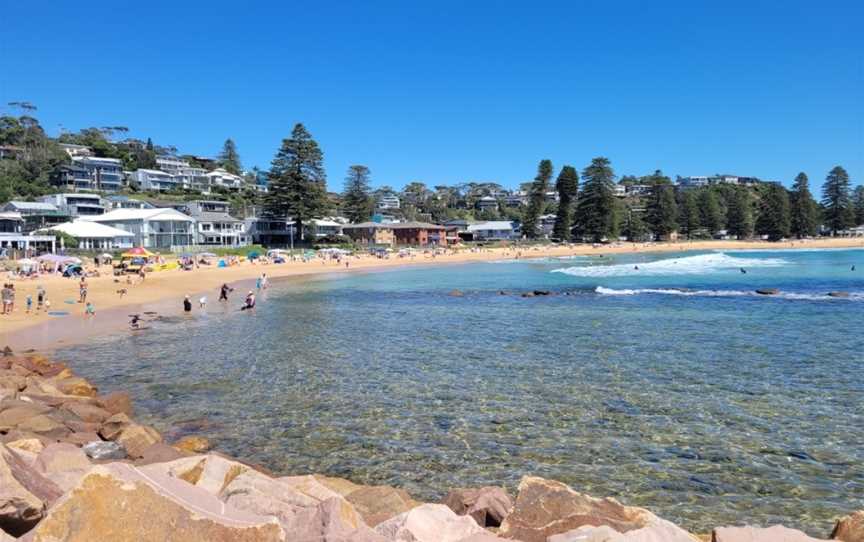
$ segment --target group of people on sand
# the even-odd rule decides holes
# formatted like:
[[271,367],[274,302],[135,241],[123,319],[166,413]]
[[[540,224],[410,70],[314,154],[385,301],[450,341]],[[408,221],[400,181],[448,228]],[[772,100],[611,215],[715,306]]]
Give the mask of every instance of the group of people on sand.
[[[50,302],[47,298],[47,293],[41,285],[37,287],[36,296],[36,308],[33,307],[34,301],[32,293],[25,296],[25,310],[26,314],[42,311],[43,309],[47,312],[50,308]],[[0,294],[0,300],[2,300],[2,315],[11,315],[15,308],[16,292],[14,283],[5,283]]]

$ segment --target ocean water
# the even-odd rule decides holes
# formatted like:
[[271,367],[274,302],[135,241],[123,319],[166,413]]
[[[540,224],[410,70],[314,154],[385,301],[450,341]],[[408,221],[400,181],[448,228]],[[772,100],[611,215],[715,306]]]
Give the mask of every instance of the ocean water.
[[[696,532],[719,525],[783,523],[825,538],[835,517],[864,506],[864,250],[795,250],[652,254],[524,260],[333,276],[272,284],[253,312],[238,312],[242,291],[227,306],[211,302],[206,313],[169,317],[145,331],[101,338],[57,353],[104,390],[130,390],[140,417],[173,437],[192,432],[210,437],[220,450],[258,462],[280,473],[321,472],[361,482],[402,486],[422,499],[438,499],[451,487],[503,484],[511,488],[527,473],[564,481],[580,491],[643,506]],[[539,288],[557,295],[523,298],[517,294]],[[756,288],[779,288],[778,296],[757,296]],[[830,298],[830,291],[848,291],[849,298]]]

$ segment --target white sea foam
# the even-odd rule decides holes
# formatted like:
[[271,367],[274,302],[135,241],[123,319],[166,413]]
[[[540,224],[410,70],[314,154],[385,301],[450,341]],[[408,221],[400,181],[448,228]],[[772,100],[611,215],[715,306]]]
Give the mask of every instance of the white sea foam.
[[665,259],[651,262],[607,265],[579,266],[557,269],[551,271],[579,277],[655,276],[676,275],[706,274],[723,271],[762,267],[780,267],[790,264],[786,260],[779,258],[747,258],[730,256],[724,253],[713,253],[707,254]]
[[754,291],[730,290],[700,290],[678,289],[643,288],[633,289],[616,289],[599,286],[595,290],[596,294],[611,296],[629,296],[647,294],[704,297],[744,297],[777,298],[793,300],[832,301],[864,301],[864,292],[849,292],[849,297],[832,297],[824,293],[809,293],[781,292],[771,296],[759,294]]

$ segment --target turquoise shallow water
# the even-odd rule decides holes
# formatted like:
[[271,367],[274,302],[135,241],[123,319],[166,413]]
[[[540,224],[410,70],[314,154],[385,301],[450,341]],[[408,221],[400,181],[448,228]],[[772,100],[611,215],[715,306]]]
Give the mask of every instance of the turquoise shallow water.
[[[154,323],[148,332],[104,338],[58,353],[104,390],[123,389],[133,392],[140,416],[173,436],[192,431],[212,438],[220,449],[285,473],[322,472],[363,482],[401,485],[425,500],[441,496],[449,487],[494,484],[515,485],[524,473],[559,479],[581,491],[647,507],[695,531],[731,523],[783,523],[825,537],[833,517],[864,506],[864,250],[823,250],[664,254],[491,263],[336,276],[314,281],[277,283],[264,294],[255,313],[238,313],[239,296],[227,307],[211,303],[206,313]],[[527,299],[498,293],[548,289],[560,295]],[[780,288],[777,298],[754,295],[754,288]],[[841,290],[851,293],[847,299],[829,299],[824,293]],[[458,287],[465,297],[447,295]]]

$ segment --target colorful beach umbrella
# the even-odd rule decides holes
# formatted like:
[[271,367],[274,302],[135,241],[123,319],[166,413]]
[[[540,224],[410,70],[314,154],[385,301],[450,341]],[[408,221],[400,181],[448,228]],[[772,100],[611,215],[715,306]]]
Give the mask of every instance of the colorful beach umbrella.
[[143,247],[136,247],[127,251],[122,254],[123,257],[150,257],[155,255]]

